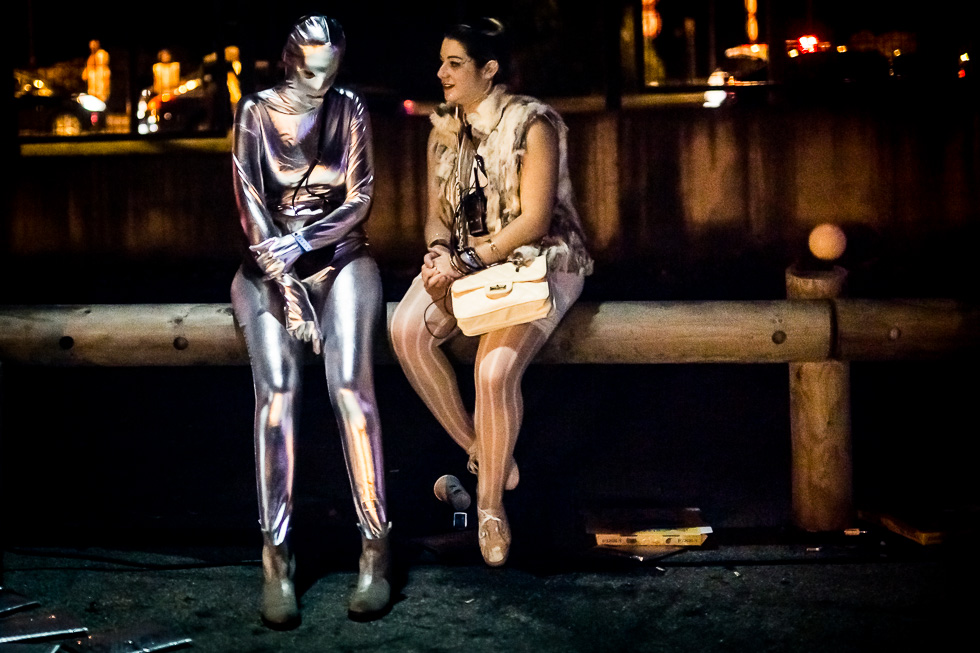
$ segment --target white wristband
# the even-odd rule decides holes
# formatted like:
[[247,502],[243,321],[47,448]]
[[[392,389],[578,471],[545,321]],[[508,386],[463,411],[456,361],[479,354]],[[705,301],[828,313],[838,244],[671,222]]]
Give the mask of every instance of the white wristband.
[[309,243],[299,232],[292,233],[292,235],[296,243],[304,252],[308,252],[313,249]]

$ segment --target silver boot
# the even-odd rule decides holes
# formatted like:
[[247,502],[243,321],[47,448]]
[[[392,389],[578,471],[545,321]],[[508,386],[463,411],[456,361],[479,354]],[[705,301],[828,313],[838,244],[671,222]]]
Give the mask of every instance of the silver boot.
[[262,556],[263,578],[261,609],[262,622],[268,627],[277,630],[290,630],[300,625],[300,614],[293,580],[295,568],[295,563],[286,541],[278,545],[273,544],[271,538],[265,534]]
[[369,537],[362,527],[362,551],[359,561],[359,574],[356,587],[351,597],[348,612],[349,618],[356,621],[367,621],[383,617],[389,608],[391,592],[389,580],[390,564],[390,540],[389,535],[391,527],[390,523],[385,525],[381,534]]

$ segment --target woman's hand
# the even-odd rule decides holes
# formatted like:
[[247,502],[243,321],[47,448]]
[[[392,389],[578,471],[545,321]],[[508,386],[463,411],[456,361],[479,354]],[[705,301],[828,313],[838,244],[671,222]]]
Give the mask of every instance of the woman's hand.
[[284,315],[286,330],[293,337],[302,341],[311,343],[315,354],[320,354],[322,333],[321,335],[317,316],[309,297],[307,288],[303,283],[288,273],[282,275],[276,279],[284,298]]
[[290,234],[279,237],[271,237],[249,248],[253,253],[259,266],[269,278],[278,278],[291,269],[295,262],[304,252],[294,236]]
[[440,298],[448,293],[451,282],[462,276],[451,265],[451,256],[448,249],[442,246],[435,246],[425,255],[421,273],[424,286],[428,293],[434,297]]

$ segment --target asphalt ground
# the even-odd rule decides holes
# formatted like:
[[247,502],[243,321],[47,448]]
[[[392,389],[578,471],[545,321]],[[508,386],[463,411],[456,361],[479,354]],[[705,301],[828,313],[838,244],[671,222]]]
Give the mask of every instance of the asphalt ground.
[[[191,550],[169,553],[129,549],[54,549],[6,552],[6,582],[42,604],[21,614],[51,615],[87,627],[92,639],[66,639],[64,643],[189,642],[186,649],[217,652],[342,651],[838,651],[945,650],[970,640],[977,575],[969,559],[909,550],[905,543],[870,541],[866,544],[806,546],[721,544],[710,550],[686,551],[646,562],[587,559],[568,566],[517,561],[494,570],[475,560],[446,561],[401,542],[396,602],[389,614],[377,621],[360,624],[347,619],[345,602],[357,576],[349,565],[323,570],[323,576],[307,580],[301,599],[304,622],[295,631],[275,632],[260,625],[256,605],[259,571],[255,560],[227,560],[230,550]],[[0,650],[15,652],[23,645],[0,645]]]
[[[247,368],[165,369],[67,369],[3,368],[4,589],[38,603],[0,619],[1,632],[19,620],[51,616],[87,627],[89,651],[131,641],[182,642],[199,651],[675,651],[853,651],[945,648],[972,634],[978,571],[973,551],[978,495],[972,472],[977,448],[966,427],[975,386],[963,381],[966,363],[852,366],[852,410],[856,508],[949,517],[946,543],[925,546],[858,518],[859,535],[798,532],[793,526],[790,495],[787,371],[784,366],[532,366],[525,380],[526,418],[516,454],[522,470],[521,484],[505,498],[514,534],[513,554],[504,569],[487,568],[479,556],[472,528],[454,529],[452,510],[434,498],[431,485],[440,474],[455,473],[472,492],[476,479],[465,471],[465,456],[442,434],[394,366],[381,366],[377,372],[395,556],[395,601],[389,614],[374,623],[348,621],[345,603],[355,581],[359,542],[337,434],[315,366],[309,367],[298,448],[295,536],[303,622],[295,631],[275,632],[261,626],[257,606],[260,575],[252,463],[250,378]],[[582,516],[598,503],[666,508],[697,506],[714,532],[701,547],[648,552],[643,559],[594,548]],[[25,650],[22,643],[0,645],[6,651]]]

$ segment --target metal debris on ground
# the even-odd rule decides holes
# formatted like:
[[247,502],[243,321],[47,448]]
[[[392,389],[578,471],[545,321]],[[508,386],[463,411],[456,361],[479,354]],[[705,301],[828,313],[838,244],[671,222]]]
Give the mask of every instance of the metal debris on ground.
[[0,619],[0,644],[36,640],[55,639],[61,637],[68,637],[87,632],[87,628],[71,618],[43,612],[33,611],[29,613],[19,612]]
[[38,602],[6,588],[0,588],[0,617],[4,617],[14,612],[25,609],[39,606]]

